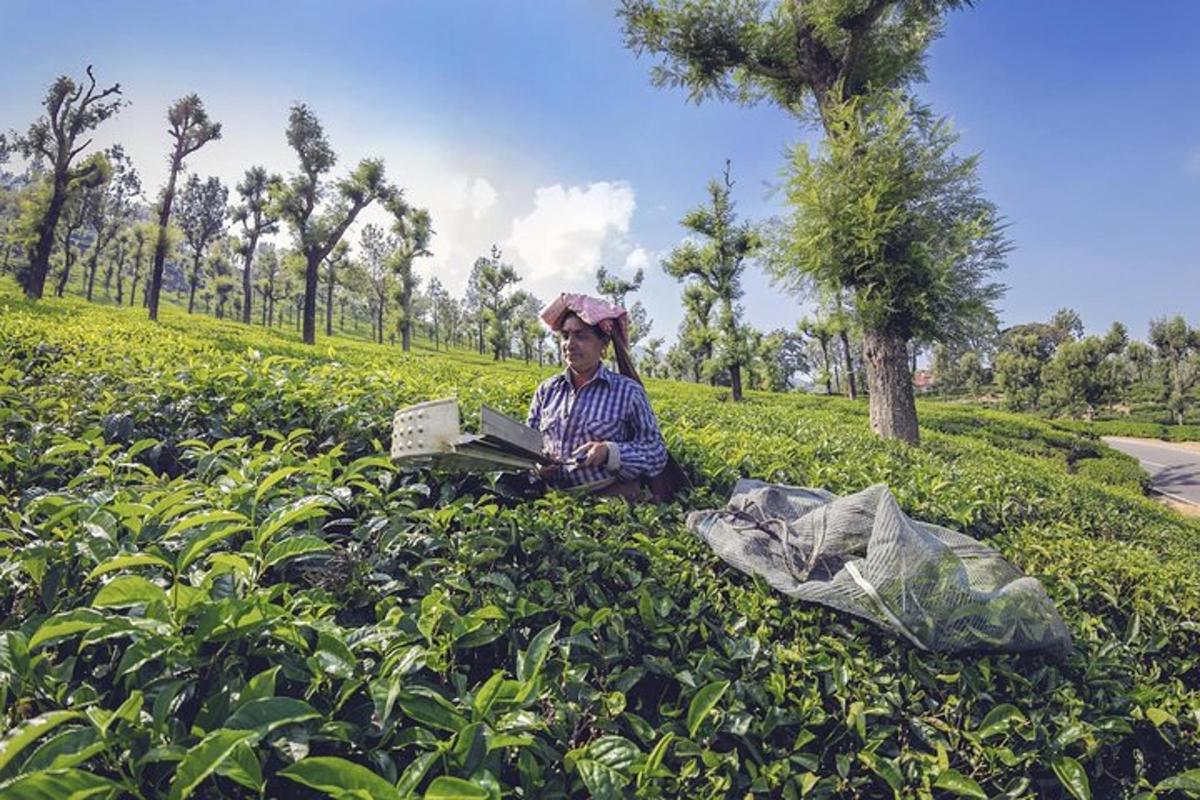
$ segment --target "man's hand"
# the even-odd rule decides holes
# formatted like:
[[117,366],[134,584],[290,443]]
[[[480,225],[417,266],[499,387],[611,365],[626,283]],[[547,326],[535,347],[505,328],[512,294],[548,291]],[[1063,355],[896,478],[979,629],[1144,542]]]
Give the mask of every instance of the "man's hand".
[[585,460],[577,466],[588,467],[597,467],[607,462],[608,458],[608,447],[605,442],[593,441],[582,445],[574,451],[573,455],[585,454]]

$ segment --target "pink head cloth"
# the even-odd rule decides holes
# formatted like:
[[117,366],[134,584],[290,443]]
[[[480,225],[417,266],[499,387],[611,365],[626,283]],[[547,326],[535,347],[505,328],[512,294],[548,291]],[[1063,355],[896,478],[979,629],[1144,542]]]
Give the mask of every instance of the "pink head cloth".
[[625,309],[605,300],[578,293],[563,293],[541,310],[540,318],[554,331],[560,330],[563,317],[568,312],[574,312],[585,324],[597,326],[608,335],[617,335],[622,342],[628,341],[628,315]]

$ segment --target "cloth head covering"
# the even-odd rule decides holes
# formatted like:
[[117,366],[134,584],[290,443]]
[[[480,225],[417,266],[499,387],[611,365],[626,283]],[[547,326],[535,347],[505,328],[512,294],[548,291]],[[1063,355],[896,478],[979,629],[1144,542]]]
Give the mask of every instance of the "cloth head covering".
[[540,317],[553,331],[560,331],[564,315],[572,311],[586,324],[598,327],[606,334],[619,339],[622,345],[628,342],[628,314],[625,309],[605,300],[578,293],[563,293],[541,310]]

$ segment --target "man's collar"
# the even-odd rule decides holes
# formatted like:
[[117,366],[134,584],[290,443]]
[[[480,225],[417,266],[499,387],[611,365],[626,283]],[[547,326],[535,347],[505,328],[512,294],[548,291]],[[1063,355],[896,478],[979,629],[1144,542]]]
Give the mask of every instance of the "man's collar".
[[[607,383],[611,383],[611,371],[606,368],[602,361],[593,376],[588,382],[584,384],[585,386],[594,381],[603,381]],[[573,387],[573,383],[571,377],[571,371],[568,366],[558,377],[569,385]]]

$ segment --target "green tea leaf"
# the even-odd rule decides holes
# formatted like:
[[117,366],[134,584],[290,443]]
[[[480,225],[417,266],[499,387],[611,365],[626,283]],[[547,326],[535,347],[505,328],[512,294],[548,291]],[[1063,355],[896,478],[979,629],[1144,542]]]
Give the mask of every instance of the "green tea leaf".
[[83,715],[75,711],[59,710],[45,713],[20,723],[0,740],[0,773],[1,775],[12,759],[32,743],[49,731],[70,720],[79,718]]
[[306,534],[285,539],[273,545],[264,558],[261,567],[264,572],[270,567],[289,559],[313,553],[331,550],[332,546],[322,539],[316,536]]
[[237,746],[256,734],[252,731],[218,729],[208,734],[197,744],[188,750],[176,769],[170,788],[168,800],[182,800],[187,797],[230,756]]
[[252,700],[239,707],[226,721],[224,727],[228,729],[255,730],[262,736],[280,726],[317,718],[321,716],[313,707],[303,700],[287,697],[266,697]]
[[944,769],[938,776],[934,783],[934,788],[942,789],[961,797],[973,798],[977,800],[988,800],[988,796],[976,781],[953,769]]
[[388,782],[367,768],[353,762],[337,757],[322,756],[305,758],[279,771],[278,775],[325,793],[333,797],[351,794],[376,800],[401,800],[401,793]]
[[99,589],[92,602],[94,608],[121,607],[158,602],[167,604],[167,597],[163,588],[139,576],[127,575],[114,578]]
[[456,777],[446,776],[439,776],[432,781],[424,796],[425,800],[486,800],[489,796],[488,791],[484,788],[465,780]]
[[991,709],[983,719],[974,734],[982,740],[1007,732],[1013,725],[1026,722],[1027,718],[1021,711],[1011,704],[1001,704]]
[[56,770],[33,772],[19,777],[12,782],[4,786],[2,790],[5,800],[82,800],[86,798],[114,793],[119,789],[118,785],[107,779],[79,769],[56,769]]
[[147,553],[140,553],[114,557],[98,565],[87,575],[86,580],[91,580],[103,574],[117,570],[141,566],[154,566],[161,567],[171,572],[175,571],[174,566],[166,560],[158,556]]
[[28,647],[32,650],[43,644],[84,632],[92,630],[105,624],[106,618],[98,612],[87,609],[77,609],[52,616],[43,622],[30,639]]
[[527,650],[518,658],[517,669],[517,680],[523,682],[532,680],[539,675],[548,655],[551,646],[560,628],[561,623],[556,622],[540,630],[531,640]]
[[311,496],[298,499],[273,512],[259,528],[254,537],[255,544],[260,551],[264,550],[267,544],[277,532],[294,525],[312,519],[324,517],[328,512],[327,507],[330,503],[329,498],[322,496]]
[[701,688],[690,702],[687,717],[687,726],[689,738],[694,738],[697,731],[703,721],[716,705],[729,687],[729,681],[715,681]]
[[1051,767],[1061,783],[1076,800],[1090,800],[1092,796],[1088,777],[1081,764],[1075,759],[1069,756],[1057,755],[1052,758]]
[[176,521],[166,533],[164,538],[172,538],[192,529],[217,523],[228,522],[238,523],[244,526],[248,526],[250,521],[244,514],[230,510],[212,510],[185,516]]

